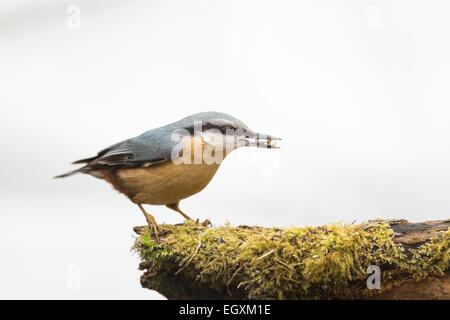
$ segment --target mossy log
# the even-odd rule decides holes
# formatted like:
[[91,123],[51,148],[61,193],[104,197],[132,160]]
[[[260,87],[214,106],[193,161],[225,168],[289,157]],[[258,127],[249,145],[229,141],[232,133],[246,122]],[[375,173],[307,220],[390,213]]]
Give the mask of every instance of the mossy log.
[[[266,228],[255,226],[233,226],[208,227],[190,222],[178,225],[160,225],[160,243],[151,236],[147,227],[134,227],[137,237],[133,248],[141,257],[140,269],[144,271],[141,280],[142,287],[158,291],[169,299],[450,299],[450,219],[412,224],[405,220],[377,220],[357,225],[336,224],[317,227]],[[368,289],[367,284],[369,266],[378,266],[381,271],[381,289]]]

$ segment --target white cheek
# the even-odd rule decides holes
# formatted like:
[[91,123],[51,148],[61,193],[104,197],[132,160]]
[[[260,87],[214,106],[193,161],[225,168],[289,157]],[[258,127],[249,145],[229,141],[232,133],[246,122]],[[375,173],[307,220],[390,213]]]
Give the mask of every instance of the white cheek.
[[228,150],[232,150],[238,147],[237,146],[237,145],[235,136],[231,135],[227,135],[225,139],[225,143],[226,147]]

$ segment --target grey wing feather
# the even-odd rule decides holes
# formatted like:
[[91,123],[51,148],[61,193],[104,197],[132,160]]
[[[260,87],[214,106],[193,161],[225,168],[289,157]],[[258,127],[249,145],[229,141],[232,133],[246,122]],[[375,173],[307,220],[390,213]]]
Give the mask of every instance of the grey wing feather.
[[63,178],[78,173],[88,173],[100,169],[128,168],[147,167],[170,160],[172,155],[172,150],[175,146],[178,153],[179,149],[178,141],[172,141],[171,133],[173,129],[170,125],[156,129],[150,130],[137,137],[126,140],[113,145],[100,151],[96,156],[75,161],[74,164],[80,164],[84,162],[85,166],[67,173],[54,177],[57,178]]
[[142,135],[122,142],[114,145],[99,152],[97,156],[87,163],[91,168],[106,167],[124,167],[128,168],[139,167],[145,167],[172,159],[171,158],[172,143],[165,134],[157,134],[147,135]]

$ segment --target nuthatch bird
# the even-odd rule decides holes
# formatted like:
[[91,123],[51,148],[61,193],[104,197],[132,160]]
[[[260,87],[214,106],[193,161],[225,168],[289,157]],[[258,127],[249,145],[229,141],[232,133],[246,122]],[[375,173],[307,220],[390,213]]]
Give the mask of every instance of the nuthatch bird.
[[157,225],[154,217],[144,210],[142,204],[163,205],[178,212],[186,219],[193,220],[179,209],[179,201],[199,192],[206,187],[215,174],[226,155],[237,148],[243,146],[254,146],[266,148],[274,148],[278,138],[253,132],[241,121],[229,115],[218,112],[204,112],[189,116],[181,120],[162,127],[150,130],[136,137],[120,142],[100,151],[96,156],[76,161],[72,164],[86,164],[82,167],[54,178],[66,177],[77,173],[86,173],[111,183],[114,188],[128,197],[131,201],[137,205],[145,216],[150,229],[153,229],[158,238]]

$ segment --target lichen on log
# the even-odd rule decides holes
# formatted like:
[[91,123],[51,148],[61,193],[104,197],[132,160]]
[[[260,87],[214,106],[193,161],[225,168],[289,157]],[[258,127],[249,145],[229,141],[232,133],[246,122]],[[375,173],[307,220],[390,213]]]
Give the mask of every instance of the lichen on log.
[[[170,299],[342,299],[389,297],[389,293],[405,286],[424,285],[426,279],[442,280],[444,287],[440,288],[441,292],[430,298],[450,299],[449,267],[450,263],[450,220],[433,221],[421,223],[409,223],[405,220],[376,220],[358,225],[337,224],[314,227],[267,228],[256,226],[231,226],[207,227],[189,221],[179,225],[160,225],[160,242],[149,235],[148,227],[135,227],[134,231],[138,234],[133,248],[141,257],[140,269],[145,271],[141,278],[142,287],[158,291]],[[366,285],[367,268],[372,265],[378,265],[382,271],[381,290],[369,290]]]

